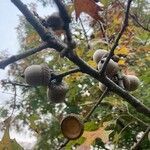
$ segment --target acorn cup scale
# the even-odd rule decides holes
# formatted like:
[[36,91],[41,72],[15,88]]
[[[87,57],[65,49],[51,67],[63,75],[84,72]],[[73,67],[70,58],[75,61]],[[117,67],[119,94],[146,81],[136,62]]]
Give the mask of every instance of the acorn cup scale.
[[26,82],[30,85],[33,86],[43,85],[47,86],[49,84],[49,80],[51,76],[51,73],[49,67],[47,65],[41,64],[43,65],[32,65],[26,68],[24,72]]
[[49,100],[54,103],[60,103],[65,101],[66,94],[68,90],[68,85],[63,82],[53,82],[48,86],[47,90],[47,94],[48,100]]
[[[117,74],[118,70],[119,72],[119,67],[118,63],[115,62],[111,59],[110,59],[107,65],[106,70],[106,75],[110,78]],[[103,58],[98,64],[98,70],[100,71],[106,59],[107,58]]]
[[99,49],[95,51],[93,55],[93,60],[98,64],[101,59],[108,54],[108,51],[101,49]]
[[70,140],[74,140],[78,138],[83,134],[84,128],[83,122],[82,122],[78,116],[74,114],[69,114],[71,115],[67,115],[61,122],[61,129],[64,136],[65,137],[69,139]]

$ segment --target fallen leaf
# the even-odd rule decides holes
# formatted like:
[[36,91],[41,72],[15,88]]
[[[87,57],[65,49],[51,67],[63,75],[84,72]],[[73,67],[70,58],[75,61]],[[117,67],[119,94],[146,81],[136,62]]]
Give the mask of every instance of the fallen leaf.
[[76,18],[77,20],[82,12],[86,13],[96,20],[101,20],[103,23],[103,19],[98,13],[98,12],[103,10],[101,6],[97,5],[94,0],[75,0],[74,3],[76,15]]

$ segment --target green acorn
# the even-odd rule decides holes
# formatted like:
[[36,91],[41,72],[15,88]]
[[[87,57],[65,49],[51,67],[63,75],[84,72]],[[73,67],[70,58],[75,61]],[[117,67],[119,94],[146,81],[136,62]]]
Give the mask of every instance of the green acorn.
[[139,78],[134,75],[123,75],[123,81],[125,89],[129,91],[133,91],[137,89],[139,87],[140,83],[140,82]]
[[78,116],[74,114],[69,114],[71,115],[67,115],[61,122],[61,129],[64,136],[65,137],[69,139],[70,140],[74,140],[78,138],[83,134],[84,128],[83,122],[82,122]]
[[101,49],[99,49],[95,51],[93,55],[93,60],[98,64],[101,59],[106,55],[108,54],[108,51]]
[[47,96],[50,101],[54,103],[60,103],[65,101],[67,90],[68,92],[68,86],[63,82],[52,82],[48,87],[47,92]]
[[[107,65],[106,70],[106,75],[111,78],[112,77],[116,74],[117,74],[118,70],[119,72],[119,67],[118,63],[114,62],[111,58]],[[103,58],[98,64],[98,70],[100,71],[106,59],[107,58]]]
[[28,84],[32,86],[44,85],[48,85],[49,84],[49,80],[51,76],[51,73],[49,67],[47,65],[43,65],[44,64],[40,65],[32,65],[26,68],[24,72],[25,79]]

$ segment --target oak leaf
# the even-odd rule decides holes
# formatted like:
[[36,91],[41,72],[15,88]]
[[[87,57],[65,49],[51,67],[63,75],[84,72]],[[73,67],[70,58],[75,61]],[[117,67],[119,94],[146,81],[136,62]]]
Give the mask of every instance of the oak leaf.
[[103,10],[101,6],[97,5],[94,0],[75,0],[74,3],[76,15],[76,18],[77,20],[82,12],[86,13],[96,20],[101,20],[103,23],[103,19],[98,13],[98,12]]
[[111,133],[110,129],[109,131],[106,131],[105,129],[108,125],[109,123],[108,122],[104,122],[102,128],[101,126],[98,130],[94,131],[84,131],[83,135],[82,136],[86,138],[85,142],[81,145],[79,146],[77,150],[90,150],[90,146],[95,140],[95,139],[99,138],[105,143],[107,143],[109,140],[109,134]]

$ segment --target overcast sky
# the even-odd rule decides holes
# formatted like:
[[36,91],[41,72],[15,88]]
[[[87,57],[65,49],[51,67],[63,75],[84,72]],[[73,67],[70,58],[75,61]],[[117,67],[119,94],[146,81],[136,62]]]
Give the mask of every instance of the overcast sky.
[[[17,53],[19,49],[19,44],[17,38],[16,28],[18,24],[19,18],[18,20],[18,15],[21,15],[21,12],[15,7],[13,3],[11,3],[11,0],[0,0],[0,51],[6,50],[8,51],[10,55],[17,54]],[[17,141],[27,142],[34,141],[35,138],[33,137],[29,137],[29,135],[25,135],[25,133],[26,131],[19,134],[13,131],[11,131],[11,138],[16,138]],[[44,9],[41,5],[39,6],[38,4],[37,10],[40,16],[45,16],[49,14],[49,15],[57,9],[54,7],[49,6],[45,8]],[[0,88],[0,106],[4,106],[4,103],[8,100],[13,96],[9,90],[9,92],[4,91],[3,93],[3,89]],[[8,77],[7,74],[7,68],[8,68],[7,66],[5,70],[0,69],[0,81],[1,79],[5,79]],[[34,0],[22,0],[23,2],[27,4],[31,2],[37,2]],[[0,134],[0,138],[1,138],[3,134],[1,131]]]

